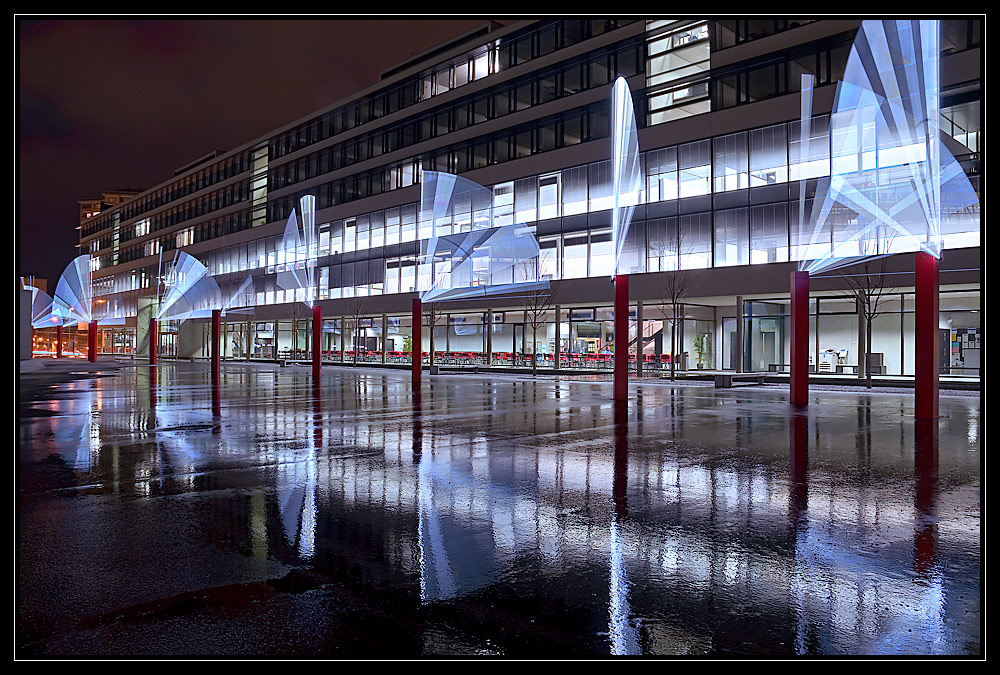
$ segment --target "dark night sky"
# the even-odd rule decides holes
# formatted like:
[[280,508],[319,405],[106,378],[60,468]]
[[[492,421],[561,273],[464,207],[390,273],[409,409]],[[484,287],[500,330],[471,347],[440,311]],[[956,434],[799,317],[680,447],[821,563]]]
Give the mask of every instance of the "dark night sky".
[[487,22],[489,17],[456,19],[452,17],[360,20],[329,19],[211,20],[31,20],[19,17],[17,57],[18,205],[18,274],[48,278],[50,293],[66,264],[77,254],[79,200],[124,187],[149,188],[171,177],[173,171],[215,149],[228,151],[377,82],[380,71]]

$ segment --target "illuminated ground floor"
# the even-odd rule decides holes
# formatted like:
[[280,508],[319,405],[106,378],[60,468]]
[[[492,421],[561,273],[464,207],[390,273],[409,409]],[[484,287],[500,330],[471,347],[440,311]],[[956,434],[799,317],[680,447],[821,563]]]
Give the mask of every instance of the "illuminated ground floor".
[[[785,263],[629,275],[630,302],[628,335],[615,335],[613,282],[608,277],[555,280],[540,295],[511,294],[422,304],[421,345],[413,345],[413,294],[366,295],[318,301],[323,320],[318,347],[325,362],[409,365],[416,350],[425,365],[476,367],[611,370],[614,352],[627,349],[634,372],[697,371],[782,372],[790,371],[790,275],[797,265]],[[866,316],[850,283],[870,270],[847,267],[810,276],[809,359],[811,373],[851,376],[864,374],[867,354],[873,376],[911,377],[914,373],[914,254],[900,254],[877,260],[875,269],[880,273],[875,316]],[[980,378],[984,345],[980,248],[946,250],[939,264],[939,363],[942,377]],[[225,360],[297,360],[312,359],[312,309],[301,302],[231,309],[221,318],[220,353]],[[97,322],[98,354],[148,357],[150,353],[150,317],[156,316],[156,298],[136,295],[139,316]],[[158,321],[156,354],[162,358],[202,359],[211,357],[211,319],[195,317],[186,321]],[[63,328],[63,354],[86,354],[87,324]],[[32,343],[37,357],[54,353],[55,329],[36,330]],[[683,284],[684,291],[671,303],[670,284]]]
[[[611,370],[613,353],[621,341],[615,338],[612,303],[550,305],[534,313],[498,299],[488,308],[440,304],[424,309],[421,352],[425,364],[456,366],[530,367],[533,357],[541,368]],[[790,322],[788,294],[753,298],[716,297],[686,298],[676,313],[665,301],[636,301],[631,307],[627,344],[634,371],[682,371],[739,370],[747,372],[785,372],[789,370]],[[324,362],[410,364],[412,350],[412,317],[409,312],[378,311],[384,297],[372,296],[357,301],[348,316],[324,312],[321,349]],[[305,305],[284,305],[226,314],[222,322],[221,351],[226,360],[311,359],[312,317]],[[810,304],[810,363],[812,372],[855,375],[863,362],[868,326],[854,299],[835,292],[815,293]],[[981,294],[978,284],[941,287],[940,300],[940,374],[979,378],[984,334],[981,319]],[[872,375],[910,376],[914,374],[914,289],[902,288],[885,293],[871,327]],[[158,325],[158,356],[168,358],[208,358],[211,354],[211,324],[205,320],[190,320],[182,323],[167,321]],[[97,326],[99,354],[148,356],[148,330],[127,319],[124,326]],[[63,355],[86,356],[86,326],[63,329]],[[35,330],[33,342],[36,357],[54,356],[55,329]]]

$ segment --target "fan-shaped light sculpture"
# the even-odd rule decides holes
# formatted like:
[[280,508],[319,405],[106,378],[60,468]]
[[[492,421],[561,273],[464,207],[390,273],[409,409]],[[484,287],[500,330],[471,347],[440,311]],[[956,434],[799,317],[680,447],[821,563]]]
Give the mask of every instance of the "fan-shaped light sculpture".
[[642,180],[639,158],[637,129],[631,93],[627,82],[622,76],[615,81],[612,90],[612,182],[613,204],[612,214],[613,224],[612,228],[615,256],[612,278],[619,273],[619,264],[625,245],[634,210],[640,199]]
[[165,275],[165,292],[156,316],[157,321],[169,320],[182,321],[192,318],[203,318],[211,315],[212,310],[222,308],[223,300],[218,284],[201,261],[180,250],[175,256]]
[[283,236],[277,252],[277,264],[278,270],[276,281],[277,287],[294,294],[296,302],[303,302],[311,308],[315,299],[315,270],[318,251],[318,234],[315,222],[315,198],[309,194],[300,198],[300,210],[302,217],[301,228],[294,210],[289,216]]
[[499,295],[547,288],[549,283],[541,274],[540,248],[531,228],[521,224],[495,225],[492,190],[467,179],[441,172],[424,172],[421,183],[421,202],[424,212],[433,218],[436,235],[422,241],[418,269],[418,288],[422,302],[427,302]]
[[90,263],[90,257],[82,254],[69,263],[60,277],[53,296],[53,315],[59,317],[64,324],[75,322],[91,323],[92,319],[92,304],[93,294]]
[[[865,20],[851,48],[843,81],[838,83],[833,112],[830,117],[829,178],[821,178],[809,216],[802,208],[797,232],[793,231],[793,258],[800,260],[799,269],[813,273],[852,264],[862,259],[921,249],[939,258],[945,238],[978,229],[978,198],[964,171],[940,137],[939,52],[938,21],[926,20]],[[803,132],[799,163],[815,159]]]

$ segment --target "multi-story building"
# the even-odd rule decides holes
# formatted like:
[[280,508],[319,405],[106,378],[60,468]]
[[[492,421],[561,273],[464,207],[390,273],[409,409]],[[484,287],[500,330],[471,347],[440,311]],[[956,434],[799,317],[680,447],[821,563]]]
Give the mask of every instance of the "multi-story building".
[[[272,358],[309,347],[301,292],[284,291],[275,279],[289,261],[280,242],[287,220],[304,195],[314,196],[319,241],[307,264],[315,264],[316,294],[324,316],[323,349],[337,359],[354,349],[378,352],[379,361],[410,350],[410,305],[421,284],[419,262],[421,240],[470,230],[475,213],[455,213],[447,224],[420,210],[421,174],[429,170],[455,173],[492,189],[494,224],[524,223],[534,229],[553,294],[545,325],[534,331],[516,298],[445,303],[421,346],[455,354],[478,355],[489,350],[500,364],[514,362],[517,353],[599,354],[614,345],[612,306],[610,91],[616,77],[625,77],[633,93],[644,183],[627,244],[634,319],[628,345],[643,354],[675,353],[683,368],[782,370],[788,368],[788,276],[801,256],[794,226],[802,203],[814,199],[817,182],[831,173],[829,117],[860,19],[635,20],[547,19],[483,28],[386,71],[370,88],[225,153],[213,153],[154,187],[83,222],[81,248],[91,255],[96,297],[124,309],[124,324],[100,329],[105,351],[144,350],[150,307],[162,289],[160,270],[178,248],[203,261],[225,293],[234,293],[250,275],[253,285],[236,304],[253,306],[252,313],[226,315],[223,355],[234,358]],[[940,105],[943,142],[979,190],[980,144],[981,20],[963,18],[940,21]],[[941,265],[942,373],[978,377],[981,351],[979,226],[947,235]],[[854,371],[865,343],[864,323],[841,275],[829,274],[813,280],[811,359],[816,370]],[[913,253],[903,252],[887,258],[892,288],[872,329],[871,348],[878,373],[913,374]],[[195,319],[161,328],[159,347],[161,355],[208,356],[208,325]],[[676,348],[665,338],[664,283],[678,268],[686,280]],[[807,140],[801,129],[800,75],[811,74],[815,85]]]
[[79,200],[80,212],[80,222],[81,224],[105,210],[116,206],[125,202],[141,192],[141,190],[128,189],[102,193],[101,197]]

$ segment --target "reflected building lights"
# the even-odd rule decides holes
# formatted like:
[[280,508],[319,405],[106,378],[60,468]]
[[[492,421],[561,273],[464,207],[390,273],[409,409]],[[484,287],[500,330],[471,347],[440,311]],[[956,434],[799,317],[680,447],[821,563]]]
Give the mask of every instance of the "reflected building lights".
[[[562,406],[556,401],[535,416],[535,432],[509,441],[493,431],[525,424],[500,404],[489,417],[489,428],[448,424],[426,429],[421,400],[413,401],[411,421],[384,423],[399,413],[408,418],[406,397],[389,398],[388,417],[367,419],[372,404],[319,391],[289,374],[245,380],[259,405],[226,407],[225,425],[218,411],[205,409],[206,383],[197,388],[173,379],[157,391],[156,368],[136,370],[135,395],[104,398],[102,413],[84,424],[73,416],[55,419],[83,453],[68,459],[80,473],[99,471],[110,461],[117,490],[120,470],[126,477],[121,489],[142,497],[196,489],[195,477],[234,465],[250,454],[253,466],[275,489],[251,492],[243,504],[248,546],[258,560],[286,552],[301,561],[316,560],[326,543],[317,537],[327,520],[352,511],[389,519],[379,551],[412,582],[424,604],[470,598],[504,580],[536,552],[543,562],[541,576],[556,580],[575,573],[576,565],[593,565],[608,570],[607,638],[614,653],[638,653],[648,647],[647,626],[634,618],[655,614],[649,596],[694,603],[720,592],[756,607],[786,603],[794,622],[788,628],[796,652],[852,650],[905,652],[900,633],[924,631],[931,649],[944,650],[953,644],[943,617],[948,594],[939,559],[944,545],[964,549],[976,543],[967,533],[937,528],[939,484],[915,464],[915,497],[891,482],[853,482],[843,477],[837,421],[797,416],[790,421],[788,454],[766,444],[776,425],[759,418],[745,428],[738,453],[721,463],[685,446],[684,430],[656,450],[629,448],[627,410],[603,404]],[[110,439],[143,427],[139,409],[146,387],[159,421],[153,453],[119,466],[122,456]],[[732,448],[732,428],[709,423],[696,429],[699,446]],[[435,415],[462,411],[473,391],[457,389],[430,402]],[[191,428],[206,421],[253,437],[253,447],[239,447],[223,434],[200,433]],[[655,411],[667,405],[668,393],[643,392],[643,424],[656,425]],[[711,398],[680,394],[687,414],[711,413],[717,407]],[[912,568],[920,582],[892,573],[899,549],[913,552]],[[873,447],[900,433],[884,427],[871,429]],[[894,461],[873,457],[869,472],[892,472]],[[563,410],[564,434],[554,444],[555,408]],[[200,392],[203,409],[191,408],[189,391]],[[111,457],[101,457],[102,442],[112,445]],[[920,609],[897,608],[895,597]],[[510,389],[490,394],[502,403]],[[613,453],[607,444],[609,425],[614,433]],[[379,393],[368,394],[386,411]],[[633,579],[645,585],[634,593]],[[934,545],[922,544],[929,532]]]

